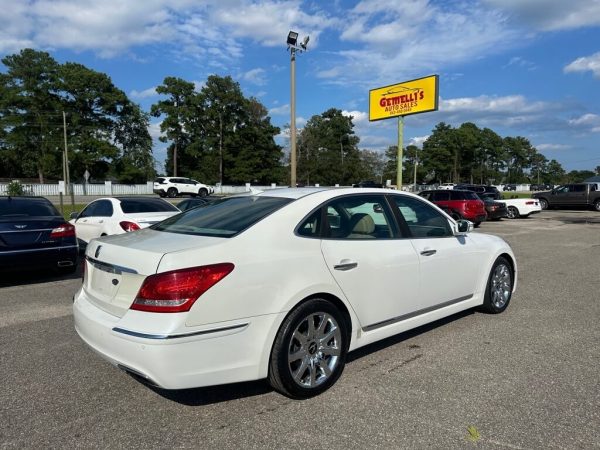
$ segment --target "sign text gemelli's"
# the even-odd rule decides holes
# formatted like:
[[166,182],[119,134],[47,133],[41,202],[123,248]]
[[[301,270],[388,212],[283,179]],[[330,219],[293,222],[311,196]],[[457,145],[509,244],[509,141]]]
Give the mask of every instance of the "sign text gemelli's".
[[373,121],[388,118],[436,110],[438,109],[438,76],[435,75],[380,88],[374,89],[369,92],[369,120]]

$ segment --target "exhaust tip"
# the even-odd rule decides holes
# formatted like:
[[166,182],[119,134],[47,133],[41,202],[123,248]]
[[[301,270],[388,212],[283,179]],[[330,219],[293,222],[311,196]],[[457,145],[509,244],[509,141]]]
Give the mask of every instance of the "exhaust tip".
[[70,267],[74,265],[74,262],[72,261],[66,260],[68,261],[58,261],[58,267]]
[[130,368],[121,364],[117,364],[117,367],[131,376],[135,379],[141,382],[155,387],[159,387],[157,383],[152,380],[151,378],[139,371]]

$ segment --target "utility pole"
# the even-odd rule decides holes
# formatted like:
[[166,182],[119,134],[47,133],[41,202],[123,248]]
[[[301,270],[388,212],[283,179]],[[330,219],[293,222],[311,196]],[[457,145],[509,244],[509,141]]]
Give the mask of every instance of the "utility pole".
[[66,115],[63,109],[62,113],[63,117],[64,141],[64,154],[63,161],[64,159],[63,175],[65,183],[65,190],[66,190],[65,194],[70,193],[70,185],[69,166],[68,153],[67,136],[66,119]]

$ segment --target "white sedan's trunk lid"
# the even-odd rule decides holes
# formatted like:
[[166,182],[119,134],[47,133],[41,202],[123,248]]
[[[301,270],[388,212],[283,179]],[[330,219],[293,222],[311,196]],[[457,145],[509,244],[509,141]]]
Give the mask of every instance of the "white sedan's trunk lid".
[[121,318],[130,307],[144,281],[147,276],[156,273],[161,260],[165,254],[195,248],[200,251],[204,247],[211,246],[223,240],[156,231],[148,229],[125,234],[108,236],[93,240],[88,244],[86,252],[86,275],[84,281],[83,288],[91,302],[105,311]]
[[138,213],[134,213],[126,214],[124,218],[137,222],[141,228],[145,228],[162,221],[172,216],[181,213],[178,211],[174,211],[172,212],[160,212]]

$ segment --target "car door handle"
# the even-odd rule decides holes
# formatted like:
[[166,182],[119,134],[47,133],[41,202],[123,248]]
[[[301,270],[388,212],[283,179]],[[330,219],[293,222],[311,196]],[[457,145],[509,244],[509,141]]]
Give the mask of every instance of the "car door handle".
[[421,250],[420,254],[425,256],[429,256],[433,255],[437,253],[437,250],[431,249],[427,249],[422,251]]
[[97,223],[104,223],[104,220],[101,220]]
[[355,268],[359,265],[358,264],[357,262],[347,262],[341,261],[340,264],[334,265],[334,269],[336,270],[343,271],[347,271]]

